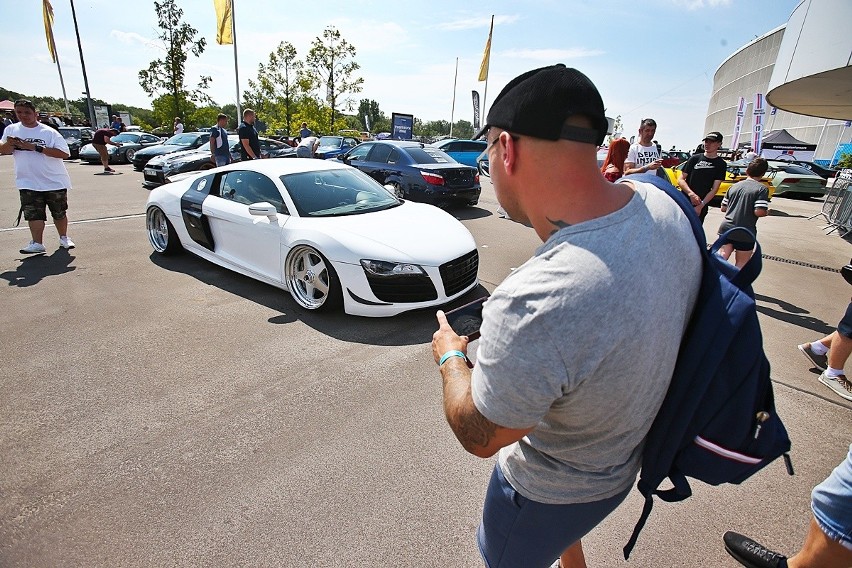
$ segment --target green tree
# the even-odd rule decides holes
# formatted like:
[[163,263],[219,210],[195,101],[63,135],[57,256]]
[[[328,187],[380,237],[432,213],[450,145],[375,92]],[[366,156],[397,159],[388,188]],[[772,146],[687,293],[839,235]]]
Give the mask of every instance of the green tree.
[[203,53],[206,45],[206,39],[202,37],[196,41],[197,30],[183,21],[183,10],[176,5],[176,0],[155,0],[154,5],[158,18],[158,25],[161,31],[158,37],[163,43],[164,57],[151,62],[147,70],[141,70],[138,75],[141,86],[149,96],[170,95],[170,100],[173,105],[171,115],[187,118],[184,103],[213,103],[206,92],[212,78],[208,76],[201,76],[197,89],[190,89],[186,84],[185,66],[190,53],[197,57]]
[[[376,125],[386,118],[380,109],[377,101],[368,99],[361,99],[359,104],[357,116],[363,129],[369,131],[375,131]],[[364,117],[368,118],[369,124],[366,123]]]
[[852,154],[843,154],[839,160],[834,166],[838,169],[845,169],[852,168]]
[[306,66],[313,71],[318,79],[320,90],[325,86],[326,100],[330,108],[329,132],[333,132],[338,106],[350,112],[352,108],[352,102],[350,95],[361,92],[364,79],[353,75],[361,66],[354,60],[356,53],[355,47],[347,42],[336,28],[330,26],[323,31],[322,37],[315,38],[306,59]]

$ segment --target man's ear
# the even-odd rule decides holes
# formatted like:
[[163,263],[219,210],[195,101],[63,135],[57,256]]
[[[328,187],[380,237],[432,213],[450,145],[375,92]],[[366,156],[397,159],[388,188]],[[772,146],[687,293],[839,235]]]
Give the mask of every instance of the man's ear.
[[517,149],[514,147],[516,142],[508,132],[504,131],[500,133],[498,151],[500,151],[500,157],[503,162],[503,167],[507,174],[514,174],[517,160]]

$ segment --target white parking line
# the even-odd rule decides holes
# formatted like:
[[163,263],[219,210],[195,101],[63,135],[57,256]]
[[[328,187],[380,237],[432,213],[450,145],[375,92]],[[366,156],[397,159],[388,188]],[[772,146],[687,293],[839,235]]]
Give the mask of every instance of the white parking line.
[[[109,221],[131,219],[144,217],[146,213],[135,214],[127,215],[84,220],[70,221],[68,225],[71,225]],[[4,228],[0,228],[0,232],[4,232],[24,230],[28,230],[26,223],[22,218],[22,225],[17,227]],[[52,224],[47,224],[46,227],[55,226]]]

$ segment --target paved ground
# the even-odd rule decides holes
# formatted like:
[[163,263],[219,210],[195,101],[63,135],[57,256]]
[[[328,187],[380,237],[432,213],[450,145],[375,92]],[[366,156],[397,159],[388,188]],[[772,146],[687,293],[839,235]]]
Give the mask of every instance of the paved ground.
[[[153,257],[145,235],[141,174],[121,165],[117,176],[95,175],[99,168],[68,162],[75,187],[71,195],[71,235],[79,248],[59,252],[53,227],[47,227],[48,255],[25,258],[16,251],[29,239],[26,230],[12,228],[18,205],[10,156],[0,156],[0,294],[3,307],[0,388],[0,567],[59,566],[481,566],[473,538],[492,461],[469,457],[456,443],[442,416],[439,378],[428,347],[435,322],[431,313],[416,313],[383,320],[305,313],[283,292],[184,255],[166,261]],[[584,541],[591,566],[737,566],[723,551],[720,535],[729,528],[749,533],[782,550],[793,551],[806,533],[810,489],[843,459],[852,435],[852,406],[818,383],[794,345],[831,331],[845,307],[851,290],[834,270],[851,257],[849,242],[823,234],[819,220],[809,220],[821,203],[778,198],[758,228],[767,259],[756,286],[766,347],[772,363],[778,407],[792,435],[797,476],[788,478],[779,462],[739,487],[695,487],[695,498],[678,505],[658,504],[629,563],[619,553],[642,507],[635,494]],[[486,182],[480,207],[458,212],[480,245],[482,285],[490,291],[539,244],[530,230],[495,216],[494,194]],[[714,233],[721,215],[714,210],[705,224]]]

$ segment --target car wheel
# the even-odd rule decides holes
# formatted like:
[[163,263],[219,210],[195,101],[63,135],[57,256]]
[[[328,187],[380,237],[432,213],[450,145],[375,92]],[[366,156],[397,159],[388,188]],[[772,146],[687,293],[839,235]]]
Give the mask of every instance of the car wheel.
[[124,162],[129,164],[130,162],[131,164],[135,155],[136,151],[135,149],[128,149],[124,154]]
[[404,198],[404,194],[402,186],[397,182],[389,182],[389,183],[393,188],[394,193],[397,198],[402,199]]
[[162,210],[157,207],[152,207],[147,210],[146,221],[149,241],[152,246],[154,251],[162,255],[170,255],[176,253],[182,248],[174,228]]
[[339,305],[342,301],[342,294],[341,287],[336,274],[330,262],[315,249],[306,245],[298,245],[289,253],[285,262],[285,280],[292,296],[296,303],[305,309],[312,310],[330,309]]

